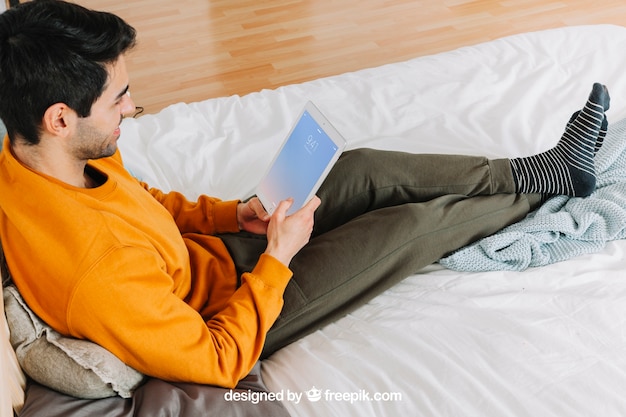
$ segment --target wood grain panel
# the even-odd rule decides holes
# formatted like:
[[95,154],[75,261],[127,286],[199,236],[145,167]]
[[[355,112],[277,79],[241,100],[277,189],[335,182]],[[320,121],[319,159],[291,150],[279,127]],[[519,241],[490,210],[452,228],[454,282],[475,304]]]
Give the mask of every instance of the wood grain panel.
[[197,101],[212,97],[242,94],[399,61],[486,41],[513,34],[570,25],[607,23],[626,25],[626,4],[621,0],[498,0],[177,0],[76,0],[84,6],[113,12],[121,16],[138,29],[139,43],[127,59],[132,78],[133,98],[151,114],[170,104],[181,101]]

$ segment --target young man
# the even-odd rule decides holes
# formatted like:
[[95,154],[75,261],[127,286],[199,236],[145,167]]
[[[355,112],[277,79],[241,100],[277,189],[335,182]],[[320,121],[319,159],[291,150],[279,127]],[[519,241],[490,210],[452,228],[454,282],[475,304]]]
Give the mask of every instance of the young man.
[[15,284],[28,304],[42,319],[63,334],[96,342],[142,373],[168,380],[193,382],[231,387],[247,374],[257,360],[340,315],[449,252],[522,218],[548,194],[589,195],[595,188],[594,155],[603,139],[610,96],[604,87],[596,83],[584,108],[572,117],[555,149],[526,158],[488,160],[474,156],[418,155],[362,149],[344,153],[315,198],[292,216],[285,215],[291,201],[284,201],[270,218],[256,198],[241,203],[204,196],[192,203],[176,192],[165,194],[133,179],[124,169],[117,147],[122,117],[134,112],[124,54],[134,45],[135,31],[115,15],[88,10],[73,4],[51,0],[28,2],[0,15],[0,116],[9,131],[0,158],[0,236]]

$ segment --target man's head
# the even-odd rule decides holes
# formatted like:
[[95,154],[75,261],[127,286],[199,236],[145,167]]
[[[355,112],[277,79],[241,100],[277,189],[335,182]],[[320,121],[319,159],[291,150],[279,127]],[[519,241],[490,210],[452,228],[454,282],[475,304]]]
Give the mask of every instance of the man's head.
[[116,15],[86,9],[78,5],[54,0],[36,0],[19,5],[0,15],[0,118],[5,124],[12,141],[17,137],[31,144],[39,143],[43,117],[50,107],[61,102],[74,112],[82,119],[91,115],[92,106],[105,90],[109,81],[109,73],[124,53],[135,44],[135,30]]

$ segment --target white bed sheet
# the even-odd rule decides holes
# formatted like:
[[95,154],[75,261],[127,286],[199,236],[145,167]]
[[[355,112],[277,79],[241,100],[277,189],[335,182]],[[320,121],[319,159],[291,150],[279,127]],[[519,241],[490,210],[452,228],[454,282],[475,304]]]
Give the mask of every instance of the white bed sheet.
[[[342,319],[281,350],[263,364],[264,378],[271,391],[284,396],[284,402],[293,416],[613,416],[626,415],[626,282],[624,278],[626,241],[610,242],[603,252],[523,272],[459,273],[434,265],[415,274]],[[120,143],[127,166],[138,177],[161,189],[182,191],[191,199],[204,192],[225,199],[248,197],[305,101],[314,101],[347,139],[349,148],[368,147],[418,152],[481,154],[494,158],[536,153],[554,146],[572,112],[582,107],[595,80],[607,84],[612,95],[609,121],[626,118],[626,28],[608,25],[564,28],[520,35],[436,55],[253,94],[213,99],[197,103],[172,105],[158,114],[124,121]],[[305,393],[313,388],[321,390],[322,399],[311,402]],[[388,402],[374,397],[385,394]]]

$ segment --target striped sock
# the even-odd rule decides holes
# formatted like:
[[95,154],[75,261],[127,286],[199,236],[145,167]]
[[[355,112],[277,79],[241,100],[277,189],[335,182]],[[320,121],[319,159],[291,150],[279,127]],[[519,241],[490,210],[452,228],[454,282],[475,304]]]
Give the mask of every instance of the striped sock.
[[607,89],[603,85],[596,83],[584,108],[574,116],[558,143],[554,148],[539,154],[510,160],[517,193],[530,193],[559,194],[584,197],[590,195],[595,189],[596,178],[594,162],[594,154],[602,143],[597,144],[605,116],[605,112],[609,107],[610,98]]

